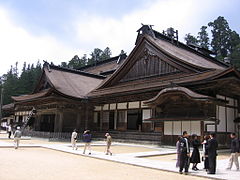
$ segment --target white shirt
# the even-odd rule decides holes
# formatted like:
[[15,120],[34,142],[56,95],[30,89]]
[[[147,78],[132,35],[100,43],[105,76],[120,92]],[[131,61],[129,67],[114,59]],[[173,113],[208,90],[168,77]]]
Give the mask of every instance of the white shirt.
[[188,139],[186,138],[184,138],[186,142],[187,153],[188,152],[189,154],[189,148]]
[[77,138],[77,132],[73,132],[72,135],[71,139],[72,138],[73,139]]

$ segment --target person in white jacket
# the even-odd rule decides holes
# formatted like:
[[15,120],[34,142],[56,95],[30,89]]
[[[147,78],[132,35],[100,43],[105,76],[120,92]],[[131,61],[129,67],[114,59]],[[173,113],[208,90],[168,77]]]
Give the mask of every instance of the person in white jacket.
[[74,131],[72,132],[71,141],[73,151],[74,149],[77,150],[77,144],[76,146],[77,138],[77,132],[75,128]]
[[20,140],[21,138],[22,132],[21,134],[20,127],[17,127],[17,129],[14,134],[14,145],[15,149],[18,149]]

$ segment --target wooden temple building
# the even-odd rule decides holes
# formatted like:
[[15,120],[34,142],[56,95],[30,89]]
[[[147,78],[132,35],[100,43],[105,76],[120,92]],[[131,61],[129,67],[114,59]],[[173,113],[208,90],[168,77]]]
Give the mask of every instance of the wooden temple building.
[[37,110],[32,121],[32,126],[35,131],[70,132],[76,127],[79,131],[89,129],[101,132],[112,131],[124,133],[130,132],[147,133],[161,133],[161,141],[166,144],[175,143],[176,137],[184,131],[201,136],[206,132],[213,131],[217,132],[221,144],[226,143],[226,135],[231,132],[239,133],[239,129],[240,75],[238,71],[227,64],[212,57],[209,51],[201,47],[183,44],[176,39],[173,33],[159,33],[146,24],[139,29],[135,47],[127,57],[123,54],[100,63],[77,70],[63,68],[46,63],[44,65],[42,75],[37,86],[32,94],[14,97],[14,105],[15,121],[23,121],[33,108]]

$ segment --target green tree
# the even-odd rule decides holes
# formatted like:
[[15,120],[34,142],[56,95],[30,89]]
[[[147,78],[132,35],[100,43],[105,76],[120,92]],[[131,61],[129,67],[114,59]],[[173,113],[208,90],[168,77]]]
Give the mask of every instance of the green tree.
[[231,31],[229,27],[229,25],[227,21],[224,17],[220,16],[217,19],[212,22],[210,22],[209,21],[208,26],[212,28],[211,33],[212,31],[212,38],[211,45],[212,49],[216,54],[216,56],[217,58],[222,60],[223,58],[228,56],[229,52],[230,44],[230,37]]
[[112,54],[110,49],[111,48],[107,47],[103,50],[99,49],[100,48],[95,48],[91,54],[90,53],[90,57],[87,62],[88,66],[90,64],[98,63],[97,62],[105,60],[111,57]]
[[61,62],[60,68],[61,67],[66,67],[64,68],[68,67],[68,66],[67,62]]
[[187,35],[186,33],[184,40],[185,40],[187,45],[192,44],[196,44],[196,46],[199,42],[197,38],[189,33]]
[[24,62],[22,71],[19,77],[18,76],[18,69],[17,65],[18,63],[15,64],[15,67],[11,66],[10,70],[5,74],[2,77],[2,85],[4,89],[3,98],[3,104],[8,104],[12,102],[13,101],[11,97],[12,96],[17,96],[31,93],[34,89],[37,83],[42,71],[41,69],[42,69],[41,63],[37,63],[36,67],[32,64],[28,64],[28,65]]
[[100,58],[100,60],[105,60],[110,58],[112,54],[110,48],[108,47],[104,49],[102,54]]
[[3,80],[3,90],[4,88],[3,95],[3,104],[8,104],[12,102],[11,96],[18,95],[18,91],[17,93],[18,87],[18,77],[16,76],[17,74],[17,65],[14,69],[12,65],[10,69],[7,73],[2,76]]
[[79,59],[78,55],[75,55],[69,62],[67,66],[71,68],[77,69],[82,67],[86,65],[87,59],[86,54],[84,54],[84,56],[80,58]]
[[208,34],[206,30],[207,30],[207,26],[203,26],[200,28],[200,32],[198,32],[198,36],[197,36],[200,47],[201,46],[207,49],[209,49],[209,39]]

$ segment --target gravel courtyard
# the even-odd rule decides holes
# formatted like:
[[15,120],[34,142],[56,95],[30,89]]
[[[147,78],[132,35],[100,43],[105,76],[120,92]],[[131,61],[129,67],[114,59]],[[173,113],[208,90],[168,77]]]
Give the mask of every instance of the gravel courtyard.
[[21,148],[17,150],[10,148],[0,148],[1,159],[0,168],[0,180],[44,180],[42,179],[50,180],[82,179],[89,180],[130,180],[134,179],[138,180],[142,180],[175,179],[173,180],[182,179],[186,180],[195,179],[204,179],[204,178],[189,176],[180,175],[176,173],[167,172],[163,171],[140,167],[123,164],[102,160],[94,159],[89,157],[85,157],[57,151],[41,148]]

